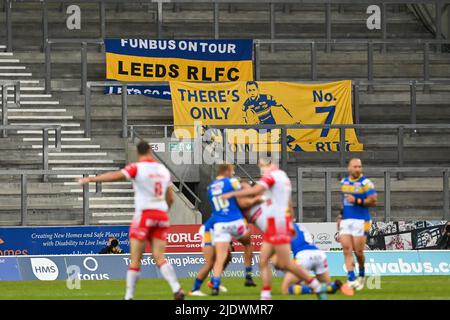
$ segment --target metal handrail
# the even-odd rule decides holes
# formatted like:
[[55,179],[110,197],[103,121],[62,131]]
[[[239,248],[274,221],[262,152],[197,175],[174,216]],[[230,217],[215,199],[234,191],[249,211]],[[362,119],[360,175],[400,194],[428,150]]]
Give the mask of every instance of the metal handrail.
[[[103,171],[77,170],[57,170],[59,171],[45,169],[47,170],[0,170],[0,176],[4,175],[11,176],[21,176],[21,225],[24,226],[28,224],[28,176],[35,175],[47,176],[52,175],[81,175],[84,177],[91,175],[97,175]],[[89,206],[89,185],[85,184],[83,187],[83,225],[90,225]],[[96,182],[96,194],[101,194],[101,182]]]
[[[411,124],[415,124],[417,121],[417,86],[430,87],[436,85],[450,85],[450,79],[448,80],[435,80],[431,81],[413,80],[353,80],[353,96],[354,94],[353,104],[354,120],[357,125],[360,121],[359,110],[359,102],[360,86],[366,86],[371,87],[375,86],[392,85],[404,85],[409,87],[410,93],[410,114]],[[85,137],[91,137],[91,98],[92,88],[96,87],[111,86],[122,86],[122,91],[121,95],[122,103],[122,111],[121,115],[122,127],[122,138],[128,138],[128,100],[127,87],[133,85],[168,85],[170,82],[131,82],[109,81],[88,81],[86,85],[85,104]],[[324,81],[295,81],[299,83],[320,83]]]
[[[213,31],[215,40],[220,37],[219,14],[219,5],[223,3],[226,4],[255,3],[268,5],[269,16],[268,18],[270,27],[269,34],[270,39],[276,39],[276,33],[275,4],[281,4],[285,5],[294,4],[323,4],[325,15],[325,39],[331,39],[331,27],[332,23],[331,10],[331,5],[356,4],[373,4],[372,0],[171,0],[170,2],[175,4],[188,3],[208,3],[212,4],[213,18]],[[398,4],[409,4],[430,3],[430,1],[424,0],[381,0],[381,37],[384,41],[387,37],[387,24],[388,20],[386,12],[387,5]],[[156,3],[156,22],[157,38],[163,38],[163,5],[168,0],[128,0],[125,2],[141,3]],[[41,0],[42,8],[42,48],[45,49],[45,41],[48,37],[48,3],[72,3],[71,0]],[[34,0],[4,0],[7,8],[5,11],[6,19],[6,23],[8,51],[12,51],[12,35],[11,2],[37,2]],[[118,4],[126,1],[123,0],[100,0],[95,3],[99,5],[99,12],[100,38],[104,38],[106,34],[106,20],[105,3],[112,3]],[[442,28],[442,21],[443,5],[449,3],[449,0],[434,0],[435,7],[436,27],[436,33],[435,38],[440,40]],[[79,0],[80,3],[92,3],[92,0]],[[274,45],[271,45],[271,50],[274,51]],[[331,47],[327,45],[327,52]]]
[[[57,152],[61,151],[61,125],[30,125],[24,126],[12,125],[4,126],[0,125],[0,130],[4,131],[11,130],[42,130],[42,167],[44,171],[49,169],[49,164],[49,131],[54,130],[55,132],[55,137],[54,148],[52,148],[52,151]],[[42,179],[45,182],[49,180],[46,174],[43,174]],[[11,170],[7,172],[12,172]]]
[[[384,221],[390,221],[391,217],[391,185],[390,181],[391,177],[391,173],[403,174],[406,173],[437,173],[442,175],[443,181],[442,195],[443,203],[443,220],[450,220],[450,203],[449,180],[449,176],[450,168],[446,167],[436,168],[410,167],[397,168],[393,167],[381,167],[377,168],[369,167],[364,169],[365,174],[383,174],[384,184]],[[332,173],[345,173],[348,171],[344,168],[298,168],[297,169],[297,214],[296,218],[299,222],[303,222],[304,218],[303,205],[303,173],[321,173],[325,174],[325,202],[326,222],[332,222],[331,215],[332,210],[331,201],[331,185]]]
[[[175,127],[175,125],[171,124],[149,124],[147,125],[128,125],[128,131],[130,134],[130,139],[133,143],[135,140],[135,135],[136,131],[135,128],[149,128],[160,127],[164,128],[164,138],[169,138],[168,132],[168,128],[171,127]],[[231,162],[236,165],[237,168],[243,172],[247,179],[248,178],[251,182],[255,183],[255,179],[247,172],[243,166],[232,158],[231,157],[227,157],[224,161]],[[177,127],[184,127],[182,126],[192,127],[192,125],[177,125]],[[202,145],[207,145],[207,143],[203,141],[202,140]],[[226,157],[229,154],[225,154]]]
[[[13,106],[19,109],[20,105],[20,80],[0,80],[0,92],[2,93],[1,108],[2,112],[1,123],[2,126],[8,126],[8,106]],[[8,87],[14,87],[14,103],[8,103]],[[9,135],[6,128],[2,130],[1,137],[5,138]]]
[[[170,171],[171,175],[177,179],[182,187],[183,188],[187,190],[188,192],[195,200],[194,206],[197,211],[199,206],[202,202],[201,199],[197,196],[191,188],[170,168],[171,167],[166,165],[167,169]],[[132,136],[137,138],[141,140],[146,140],[138,134],[134,129],[131,129],[133,132]],[[164,163],[164,160],[158,155],[154,151],[153,155],[162,163]]]
[[[324,124],[296,124],[292,125],[211,125],[208,127],[222,130],[233,129],[241,129],[270,130],[277,129],[281,130],[281,166],[283,169],[287,169],[287,129],[339,129],[339,149],[338,151],[340,159],[339,161],[341,166],[345,166],[346,156],[350,151],[347,151],[346,144],[346,129],[379,129],[384,130],[389,129],[393,129],[397,130],[397,142],[398,164],[399,166],[403,166],[404,160],[404,138],[405,130],[410,130],[414,133],[421,129],[450,129],[450,124],[336,124],[332,125]],[[401,180],[402,176],[400,173],[399,177]]]

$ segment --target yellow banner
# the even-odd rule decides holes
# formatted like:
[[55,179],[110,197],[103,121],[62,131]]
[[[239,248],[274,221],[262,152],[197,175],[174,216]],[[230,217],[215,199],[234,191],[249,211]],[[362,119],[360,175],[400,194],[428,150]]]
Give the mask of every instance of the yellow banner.
[[[174,123],[178,128],[176,133],[178,137],[186,136],[186,131],[182,134],[181,129],[187,129],[185,125],[193,125],[200,122],[202,126],[215,125],[250,125],[265,124],[269,125],[282,124],[353,124],[351,97],[351,80],[317,84],[301,84],[285,82],[264,82],[244,81],[221,83],[202,83],[180,82],[174,81],[170,83],[174,118]],[[288,150],[293,151],[324,152],[339,151],[339,129],[288,129],[287,134]],[[276,129],[262,135],[250,130],[229,133],[228,142],[236,144],[242,144],[259,145],[260,150],[266,143],[279,146],[280,138],[280,130]],[[363,151],[363,145],[359,143],[355,131],[351,129],[346,129],[346,151]],[[188,131],[193,135],[193,127]]]

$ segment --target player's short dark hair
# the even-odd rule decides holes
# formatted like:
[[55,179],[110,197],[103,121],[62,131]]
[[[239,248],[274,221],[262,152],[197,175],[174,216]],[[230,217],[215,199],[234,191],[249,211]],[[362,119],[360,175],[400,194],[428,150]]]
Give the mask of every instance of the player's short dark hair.
[[246,86],[246,88],[251,85],[255,85],[258,89],[259,87],[259,86],[257,82],[255,81],[247,81]]
[[233,164],[225,163],[221,164],[219,164],[216,166],[217,174],[220,175],[224,173],[233,167]]
[[138,155],[142,155],[141,156],[149,154],[151,149],[149,143],[145,141],[142,141],[137,144],[137,151]]

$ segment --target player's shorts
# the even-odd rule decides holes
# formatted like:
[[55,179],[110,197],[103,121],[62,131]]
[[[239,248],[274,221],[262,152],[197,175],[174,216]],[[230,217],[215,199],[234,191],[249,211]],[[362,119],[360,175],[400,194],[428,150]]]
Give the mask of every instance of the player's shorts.
[[166,211],[154,210],[143,210],[141,215],[134,217],[130,227],[130,239],[149,240],[154,238],[166,241],[167,237],[168,230],[170,225],[169,220],[169,216]]
[[239,219],[229,222],[217,222],[214,224],[213,239],[214,243],[221,242],[231,242],[233,237],[236,239],[240,239],[241,237],[245,235],[248,229],[247,222],[243,219]]
[[319,250],[303,250],[298,252],[295,257],[295,261],[306,270],[310,271],[315,273],[313,274],[319,275],[323,274],[328,271],[328,263],[326,255],[323,251]]
[[214,246],[213,232],[214,230],[213,229],[215,221],[214,221],[213,217],[211,217],[200,227],[199,232],[202,242],[201,241],[201,246],[202,248],[206,246]]
[[364,236],[368,236],[371,224],[371,221],[367,221],[360,219],[343,219],[340,223],[339,234],[342,235],[350,235],[356,237]]
[[287,216],[283,216],[281,217],[271,217],[267,218],[267,222],[266,229],[263,236],[263,241],[267,242],[273,245],[277,245],[290,244],[291,239],[295,232],[293,227],[293,223],[291,218]]

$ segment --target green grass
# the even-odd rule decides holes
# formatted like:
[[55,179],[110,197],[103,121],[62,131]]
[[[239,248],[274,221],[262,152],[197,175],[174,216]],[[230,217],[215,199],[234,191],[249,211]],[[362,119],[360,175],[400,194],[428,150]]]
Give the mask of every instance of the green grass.
[[[0,299],[84,299],[88,300],[123,299],[125,280],[105,280],[101,281],[82,281],[80,290],[68,290],[65,281],[53,281],[49,282],[37,281],[24,281],[14,282],[0,281]],[[353,297],[348,297],[341,294],[329,295],[329,300],[340,299],[344,300],[355,299],[371,300],[376,299],[388,300],[403,299],[450,299],[450,277],[446,276],[390,276],[381,278],[381,289],[365,289],[356,293]],[[186,297],[190,300],[197,300],[201,299],[208,300],[218,299],[222,300],[231,299],[240,300],[259,299],[259,288],[248,288],[243,286],[243,279],[225,278],[222,283],[229,289],[228,293],[223,293],[217,297],[209,297],[202,298]],[[135,299],[155,300],[160,299],[173,299],[168,286],[162,279],[142,279],[138,284]],[[273,288],[273,299],[316,299],[315,296],[281,296],[280,291],[281,278],[275,278]],[[193,279],[180,279],[181,283],[186,292],[192,285]],[[204,285],[201,290],[209,294],[210,290]],[[255,280],[260,284],[260,279]]]

